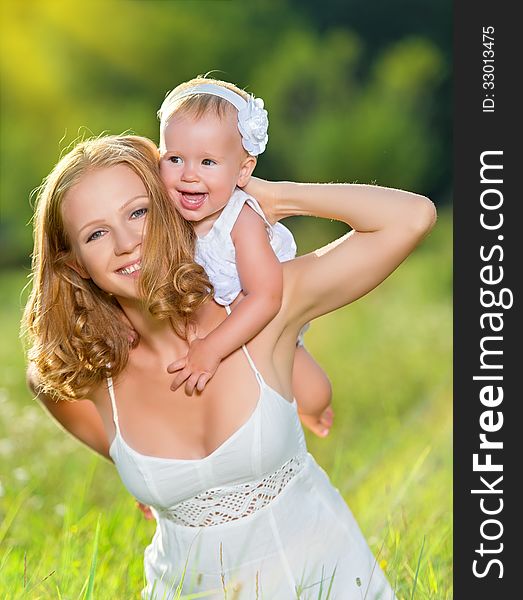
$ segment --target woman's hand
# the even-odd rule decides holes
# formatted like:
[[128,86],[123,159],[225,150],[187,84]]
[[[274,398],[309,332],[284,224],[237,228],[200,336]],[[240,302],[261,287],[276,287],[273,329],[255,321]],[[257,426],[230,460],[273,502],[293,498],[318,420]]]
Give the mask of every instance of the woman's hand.
[[152,512],[150,507],[138,501],[136,501],[136,507],[143,513],[144,517],[146,520],[150,520],[154,519],[154,516]]
[[299,414],[302,424],[319,437],[326,437],[329,433],[333,423],[334,414],[331,404],[318,416]]

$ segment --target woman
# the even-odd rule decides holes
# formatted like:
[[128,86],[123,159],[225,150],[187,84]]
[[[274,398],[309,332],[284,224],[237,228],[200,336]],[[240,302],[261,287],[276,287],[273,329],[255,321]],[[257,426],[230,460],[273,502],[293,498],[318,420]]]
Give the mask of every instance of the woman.
[[[194,381],[171,392],[172,375],[165,370],[174,357],[183,357],[193,336],[204,336],[226,318],[225,310],[213,302],[207,278],[191,258],[193,240],[189,229],[175,212],[159,181],[156,149],[147,139],[127,136],[101,138],[79,144],[57,164],[40,192],[35,225],[34,283],[24,320],[31,340],[31,384],[58,420],[74,435],[113,460],[126,487],[139,501],[152,507],[158,527],[145,556],[146,587],[143,598],[172,598],[179,585],[185,593],[207,591],[212,599],[235,592],[240,600],[259,598],[281,600],[318,598],[321,590],[336,599],[390,599],[394,596],[343,499],[307,451],[291,393],[295,337],[304,323],[354,301],[383,281],[417,245],[435,221],[434,206],[426,198],[403,191],[363,185],[316,185],[251,181],[247,187],[274,221],[289,215],[310,214],[345,221],[354,231],[324,249],[284,264],[284,291],[281,311],[248,345],[227,357],[201,394],[194,394]],[[53,402],[52,397],[88,398],[91,402]]]

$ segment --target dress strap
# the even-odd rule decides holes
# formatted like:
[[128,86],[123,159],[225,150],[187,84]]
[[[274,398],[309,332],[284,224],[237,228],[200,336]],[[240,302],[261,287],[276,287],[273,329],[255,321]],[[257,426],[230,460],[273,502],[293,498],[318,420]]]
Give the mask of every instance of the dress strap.
[[[250,355],[245,344],[243,344],[242,349],[248,361],[250,366],[254,373],[260,384],[264,384],[264,380],[261,374],[256,367],[255,364]],[[229,305],[225,305],[225,310],[229,316],[232,312]]]
[[229,235],[233,228],[246,201],[250,197],[241,190],[242,189],[236,188],[214,225],[213,228],[219,230],[221,234]]
[[[254,197],[247,194],[242,190],[238,189],[244,197],[244,203],[248,205],[263,220],[268,237],[270,242],[272,242],[274,232],[273,227],[268,220],[266,216],[258,202]],[[274,247],[273,250],[276,251]]]
[[272,227],[266,216],[258,202],[253,196],[246,195],[245,201],[262,219],[270,232]]
[[262,218],[269,234],[271,231],[271,226],[257,201],[253,197],[249,195],[240,188],[236,188],[213,227],[213,229],[219,230],[223,234],[229,235],[235,224],[244,205],[247,204]]
[[108,376],[107,379],[107,386],[111,402],[112,407],[113,419],[115,426],[117,432],[119,432],[119,425],[118,416],[115,397],[114,388],[112,377]]

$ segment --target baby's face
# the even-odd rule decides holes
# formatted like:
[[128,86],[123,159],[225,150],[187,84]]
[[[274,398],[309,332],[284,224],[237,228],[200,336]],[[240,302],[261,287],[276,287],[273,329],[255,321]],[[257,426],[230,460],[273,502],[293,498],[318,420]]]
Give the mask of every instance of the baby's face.
[[237,114],[235,110],[222,117],[209,112],[198,118],[185,115],[173,115],[161,133],[160,149],[161,153],[160,168],[161,176],[177,209],[186,220],[193,222],[197,235],[204,235],[210,228],[226,204],[237,185],[245,185],[257,161],[246,154],[242,146],[237,124]]

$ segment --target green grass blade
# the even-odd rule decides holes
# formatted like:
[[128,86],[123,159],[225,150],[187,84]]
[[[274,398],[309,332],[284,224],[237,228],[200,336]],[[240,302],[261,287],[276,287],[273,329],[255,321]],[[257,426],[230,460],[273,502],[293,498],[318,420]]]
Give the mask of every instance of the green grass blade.
[[0,542],[1,544],[14,520],[19,510],[23,504],[25,502],[32,492],[32,488],[27,487],[20,493],[0,524]]
[[419,571],[422,557],[425,543],[425,535],[423,538],[422,546],[419,554],[417,566],[415,574],[413,586],[411,594],[410,600],[413,600],[415,592],[417,585]]
[[332,589],[333,584],[336,572],[337,566],[336,566],[333,571],[329,585],[327,592],[327,595],[325,600],[329,600]]
[[318,600],[322,600],[323,590],[324,571],[324,565],[322,565],[321,577],[320,582],[320,586],[318,596]]
[[99,538],[100,526],[100,516],[99,514],[97,521],[95,536],[93,547],[89,576],[86,591],[84,595],[83,600],[92,600],[93,596],[94,582],[97,560]]

